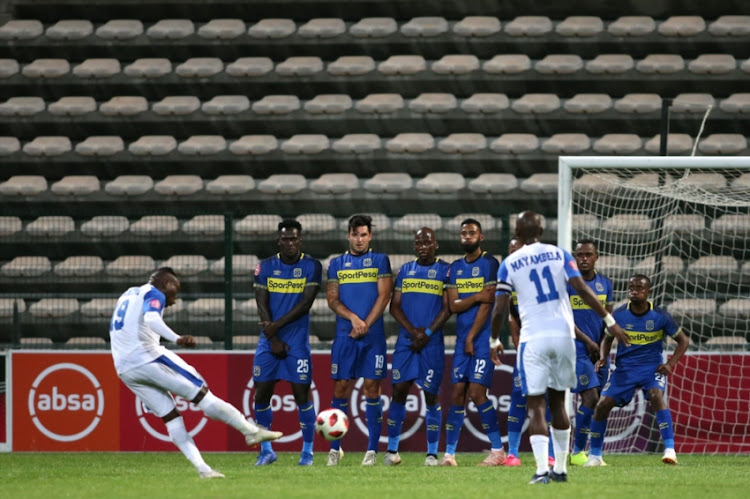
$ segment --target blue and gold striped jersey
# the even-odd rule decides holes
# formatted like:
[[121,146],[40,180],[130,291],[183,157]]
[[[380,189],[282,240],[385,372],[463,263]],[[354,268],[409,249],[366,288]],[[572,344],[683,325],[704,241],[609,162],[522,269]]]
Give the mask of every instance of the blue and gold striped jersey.
[[639,315],[634,314],[630,309],[630,303],[618,307],[613,313],[616,322],[624,328],[631,344],[629,348],[618,346],[616,358],[616,369],[634,369],[643,368],[652,369],[663,362],[662,357],[664,342],[667,336],[674,336],[682,330],[668,312],[657,307],[649,302],[649,308],[646,313]]
[[[464,257],[451,263],[449,280],[445,287],[457,289],[458,297],[462,299],[481,291],[486,287],[496,285],[499,263],[495,257],[484,251],[480,257],[469,263]],[[472,327],[480,304],[476,304],[464,312],[457,314],[457,340],[464,339]],[[486,322],[483,326],[478,337],[490,328],[491,313],[489,314]]]
[[[448,279],[449,264],[438,258],[432,265],[420,265],[416,259],[403,265],[396,278],[394,289],[401,292],[401,308],[409,321],[415,328],[428,327],[442,309],[444,286]],[[410,338],[409,334],[399,325],[400,334]],[[434,332],[439,333],[443,330]]]
[[[601,342],[604,325],[603,320],[593,309],[586,304],[575,289],[568,283],[567,288],[574,318],[575,325],[597,344]],[[603,307],[613,303],[613,288],[610,279],[596,271],[593,280],[584,280],[588,287],[592,290],[599,300]],[[576,340],[576,345],[577,355],[587,357],[588,353],[586,347],[583,343]]]

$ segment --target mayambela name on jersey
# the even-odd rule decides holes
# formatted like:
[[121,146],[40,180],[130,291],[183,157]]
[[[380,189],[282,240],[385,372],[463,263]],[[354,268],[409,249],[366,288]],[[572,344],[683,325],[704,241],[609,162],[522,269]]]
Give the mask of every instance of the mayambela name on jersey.
[[550,252],[552,251],[534,255],[524,256],[510,263],[511,267],[515,271],[525,266],[543,263],[547,261],[562,260],[562,252]]
[[403,279],[401,287],[402,293],[415,292],[419,292],[438,295],[442,295],[443,289],[443,282],[436,280],[414,279],[408,278],[410,279]]
[[299,293],[303,292],[306,284],[306,278],[291,279],[269,278],[267,281],[267,288],[269,292],[284,293]]
[[337,272],[339,284],[373,282],[377,282],[378,274],[378,268],[367,268],[369,269],[349,270],[341,270]]
[[456,279],[456,286],[459,293],[474,293],[479,292],[483,290],[485,286],[484,279],[482,276],[477,278],[461,279]]

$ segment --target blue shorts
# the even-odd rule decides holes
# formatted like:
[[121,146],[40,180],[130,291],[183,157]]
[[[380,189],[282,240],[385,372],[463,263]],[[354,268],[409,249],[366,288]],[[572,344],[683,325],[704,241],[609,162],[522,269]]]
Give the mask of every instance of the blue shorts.
[[610,374],[609,378],[600,396],[607,396],[612,398],[617,406],[620,407],[627,405],[632,399],[637,388],[643,389],[646,400],[649,400],[648,391],[653,388],[657,388],[664,392],[667,382],[667,377],[660,374],[655,369],[659,366],[654,366],[650,369],[641,369],[629,372],[623,369],[614,369]]
[[489,356],[485,357],[475,355],[471,356],[467,355],[463,350],[457,348],[454,354],[451,375],[451,380],[452,384],[463,383],[475,383],[480,384],[489,388],[491,385],[494,372],[494,365]]
[[409,381],[415,381],[426,392],[437,395],[443,378],[445,359],[443,335],[432,335],[429,343],[419,352],[415,352],[410,349],[411,343],[403,341],[399,337],[392,359],[392,374],[391,378],[393,384]]
[[253,362],[253,379],[258,382],[285,380],[291,383],[304,384],[312,384],[312,363],[309,345],[298,347],[291,345],[286,358],[278,358],[271,353],[269,343],[261,341],[258,346]]
[[377,380],[384,379],[387,373],[386,357],[386,341],[384,335],[374,334],[368,334],[356,340],[348,336],[336,336],[332,345],[331,358],[331,377],[335,380],[345,380],[363,378]]
[[597,376],[599,380],[599,388],[604,387],[608,380],[610,371],[611,363],[608,358],[605,367],[600,368],[598,372],[597,371]]
[[595,367],[588,356],[577,356],[576,361],[576,372],[577,386],[571,389],[571,393],[580,393],[587,390],[600,387],[600,375],[595,371]]

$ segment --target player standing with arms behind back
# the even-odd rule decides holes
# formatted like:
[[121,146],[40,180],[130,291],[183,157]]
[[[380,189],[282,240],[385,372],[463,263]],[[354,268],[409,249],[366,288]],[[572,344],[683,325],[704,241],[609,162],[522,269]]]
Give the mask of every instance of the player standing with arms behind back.
[[119,377],[148,409],[163,420],[172,441],[195,467],[201,478],[224,478],[223,474],[216,471],[206,464],[186,428],[182,417],[176,407],[173,395],[177,395],[198,406],[208,417],[226,423],[242,433],[248,446],[252,446],[264,441],[279,439],[283,433],[268,431],[247,420],[238,409],[211,393],[203,379],[195,369],[174,353],[160,344],[160,337],[184,347],[194,347],[196,343],[192,335],[179,336],[161,319],[164,308],[175,304],[181,281],[170,267],[161,267],[151,275],[147,284],[129,289],[118,299],[110,324],[110,337],[114,365]]
[[[497,345],[500,330],[507,320],[511,293],[515,290],[518,298],[518,311],[521,324],[520,349],[517,359],[523,390],[526,395],[530,420],[530,441],[537,467],[536,472],[530,483],[549,483],[550,479],[557,481],[567,481],[567,459],[570,436],[570,424],[565,407],[565,391],[575,385],[575,355],[573,314],[565,285],[567,281],[578,291],[582,299],[604,319],[610,331],[627,345],[627,340],[623,331],[583,281],[572,256],[567,252],[555,246],[539,242],[542,232],[540,215],[530,211],[524,211],[518,215],[515,233],[523,246],[503,261],[498,271],[496,301],[492,319],[493,347],[491,351],[493,363],[500,365]],[[548,469],[548,438],[545,416],[545,392],[548,397],[552,418],[552,435],[556,458],[553,470]]]
[[[329,307],[336,315],[336,334],[331,351],[331,375],[334,381],[334,392],[332,406],[346,412],[356,378],[364,378],[364,394],[366,398],[366,418],[369,435],[368,448],[361,465],[368,466],[375,465],[378,443],[382,427],[381,380],[386,376],[387,368],[385,361],[386,347],[383,313],[389,301],[393,282],[389,258],[385,254],[372,251],[369,246],[372,239],[372,218],[365,215],[354,215],[349,219],[348,232],[349,248],[347,252],[331,260],[328,270],[327,299]],[[343,454],[339,441],[332,441],[327,466],[337,466]]]
[[425,466],[436,466],[442,416],[438,394],[442,380],[445,361],[443,327],[450,316],[447,293],[443,291],[448,278],[449,264],[436,257],[438,243],[433,229],[424,227],[416,232],[414,246],[418,258],[403,265],[397,276],[389,312],[399,324],[399,333],[392,361],[392,377],[393,391],[388,420],[388,452],[384,457],[384,465],[398,465],[401,461],[398,451],[400,435],[405,415],[405,405],[409,391],[414,381],[423,389],[426,403],[427,453]]
[[[255,272],[254,290],[262,331],[253,362],[253,375],[255,391],[255,416],[259,424],[270,429],[273,418],[271,400],[277,380],[286,380],[291,384],[293,395],[298,407],[300,427],[302,432],[303,444],[299,465],[312,465],[315,418],[315,410],[310,399],[310,388],[312,380],[312,361],[309,340],[309,311],[320,288],[322,269],[320,262],[301,252],[302,238],[302,225],[294,219],[286,219],[278,224],[278,243],[280,250],[278,254],[264,260],[257,265]],[[270,442],[263,442],[255,466],[272,464],[277,458]]]

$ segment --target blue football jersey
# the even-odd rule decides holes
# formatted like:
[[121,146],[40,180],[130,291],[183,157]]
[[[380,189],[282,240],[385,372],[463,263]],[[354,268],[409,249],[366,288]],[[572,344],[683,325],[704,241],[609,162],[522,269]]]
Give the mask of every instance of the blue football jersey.
[[[597,344],[600,343],[604,326],[603,320],[597,313],[586,304],[575,289],[568,283],[567,288],[573,313],[575,325]],[[592,290],[599,300],[603,307],[605,307],[613,302],[613,289],[610,279],[597,272],[592,280],[584,280],[588,287]],[[582,356],[589,356],[586,347],[582,342],[576,340],[576,345],[577,355]]]
[[637,315],[630,311],[630,303],[618,307],[613,313],[614,318],[625,330],[631,344],[629,348],[618,346],[616,358],[616,369],[634,369],[643,368],[653,370],[654,366],[661,364],[665,335],[674,336],[682,330],[668,312],[657,307],[649,302],[649,309],[645,314]]
[[[474,262],[467,262],[464,257],[451,263],[449,278],[446,288],[457,288],[458,298],[465,298],[478,292],[489,286],[495,286],[499,264],[496,258],[485,251]],[[476,304],[467,310],[457,315],[457,343],[464,340],[473,325],[480,305]],[[491,314],[490,313],[477,338],[490,330]]]
[[[339,299],[345,306],[363,320],[367,317],[378,297],[378,279],[392,276],[389,257],[383,253],[374,252],[370,249],[362,255],[352,255],[349,251],[331,260],[328,270],[328,281],[339,283]],[[345,336],[350,334],[352,328],[351,321],[336,315],[336,335]],[[368,334],[377,334],[384,335],[383,315],[370,327]]]
[[[416,328],[428,328],[442,308],[444,287],[448,279],[449,264],[438,258],[432,265],[420,265],[416,259],[403,265],[397,276],[394,289],[401,292],[401,308],[409,321]],[[399,324],[400,337],[411,339],[411,335]],[[435,335],[443,331],[434,331]]]

